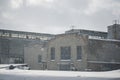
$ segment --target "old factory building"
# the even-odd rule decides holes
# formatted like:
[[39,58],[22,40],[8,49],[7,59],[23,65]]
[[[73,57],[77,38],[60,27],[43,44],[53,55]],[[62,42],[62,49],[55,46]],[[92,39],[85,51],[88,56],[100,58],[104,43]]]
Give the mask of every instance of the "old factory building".
[[37,33],[29,32],[16,31],[8,30],[0,30],[0,64],[15,63],[24,63],[24,53],[25,55],[24,51],[24,47],[31,44],[40,44],[44,42],[46,42],[52,38],[53,36],[54,38],[54,35],[46,34]]
[[[108,26],[108,32],[104,32],[87,30],[78,29],[74,29],[67,31],[63,34],[56,35],[46,34],[35,33],[25,32],[16,31],[2,30],[0,32],[1,37],[0,40],[0,62],[1,64],[6,63],[27,63],[31,68],[32,69],[39,69],[46,70],[44,69],[53,70],[74,70],[78,71],[83,70],[81,71],[87,70],[98,71],[105,70],[109,70],[120,69],[120,25],[118,24],[114,24],[110,26]],[[13,34],[15,34],[18,36],[14,37],[13,38]],[[31,37],[33,36],[34,38]]]

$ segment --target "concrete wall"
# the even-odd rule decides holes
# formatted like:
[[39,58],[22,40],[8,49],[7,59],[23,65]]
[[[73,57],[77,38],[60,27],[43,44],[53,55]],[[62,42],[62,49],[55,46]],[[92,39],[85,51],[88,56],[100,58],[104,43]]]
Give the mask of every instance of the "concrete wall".
[[[120,41],[114,40],[115,41],[111,40],[106,40],[108,39],[101,40],[93,39],[89,39],[89,47],[90,53],[88,55],[88,62],[89,62],[88,66],[90,66],[90,65],[92,66],[87,68],[92,68],[94,70],[103,70],[104,68],[103,64],[104,66],[106,64],[107,67],[111,67],[113,65],[114,65],[115,68],[115,65],[120,65],[120,56],[119,58],[120,54]],[[112,65],[110,66],[107,66],[107,64],[110,65]],[[118,67],[116,68],[120,68],[120,66]],[[92,64],[94,65],[91,65]]]
[[[54,70],[58,70],[60,69],[60,65],[65,64],[67,64],[71,66],[72,69],[73,67],[77,70],[87,70],[91,69],[96,71],[101,70],[109,70],[116,69],[120,68],[120,57],[119,59],[120,53],[120,42],[119,40],[101,39],[88,39],[88,37],[87,35],[73,34],[63,34],[61,35],[57,35],[56,38],[53,39],[48,42],[46,46],[43,46],[43,44],[37,44],[33,46],[33,44],[30,45],[25,47],[24,49],[25,55],[24,54],[25,63],[27,63],[31,68],[32,69],[43,69]],[[71,47],[71,59],[69,60],[61,60],[61,47],[66,47],[69,46]],[[82,58],[79,60],[77,60],[77,51],[76,47],[78,46],[81,46],[82,48]],[[51,48],[54,47],[55,49],[55,60],[51,60]],[[38,63],[38,55],[42,55],[42,62],[40,63]]]
[[[59,70],[59,65],[62,64],[70,64],[72,68],[73,65],[77,70],[85,70],[86,68],[86,62],[88,50],[87,46],[88,44],[88,36],[86,35],[70,34],[64,34],[62,35],[58,35],[55,39],[50,41],[48,44],[48,56],[47,60],[48,64],[47,62],[48,69],[53,70]],[[60,48],[65,46],[70,46],[71,48],[71,59],[69,60],[61,60],[60,55],[61,57],[61,53]],[[77,54],[76,49],[77,51],[76,47],[78,46],[81,46],[82,48],[82,58],[81,60],[77,60]],[[51,60],[50,57],[51,57],[50,52],[51,54],[50,50],[52,46],[53,47],[55,48],[55,60]]]
[[24,46],[25,46],[32,43],[33,44],[35,44],[49,40],[55,36],[51,34],[36,33],[32,32],[17,31],[9,30],[4,30],[0,29],[0,64],[4,64],[7,63],[5,64],[12,63],[24,63]]
[[24,46],[31,44],[31,43],[34,44],[40,43],[40,40],[30,40],[26,39],[12,38],[1,37],[0,40],[0,64],[16,63],[24,63]]
[[[4,38],[0,38],[0,52],[1,58],[0,59],[2,64],[7,63],[7,64],[10,63],[17,63],[18,62],[19,63],[23,63],[24,61],[23,57],[24,51],[24,41],[17,39]],[[15,60],[16,62],[14,62]],[[19,59],[19,62],[18,61]]]
[[107,61],[111,62],[112,61],[119,62],[120,60],[119,55],[120,57],[120,41],[113,41],[107,40],[109,41],[105,40],[99,40],[95,39],[91,39],[89,40],[90,48],[90,54],[88,54],[88,60],[97,61]]
[[[25,47],[24,50],[24,63],[25,61],[26,65],[27,63],[30,68],[31,69],[35,69],[42,70],[46,69],[47,66],[46,65],[47,54],[47,50],[44,46],[43,44],[32,44],[34,45],[29,46],[31,45]],[[40,63],[38,60],[38,56],[41,55],[42,56],[42,60]]]
[[9,61],[8,57],[9,59],[9,40],[8,39],[0,38],[0,63],[4,64],[2,63],[8,63]]

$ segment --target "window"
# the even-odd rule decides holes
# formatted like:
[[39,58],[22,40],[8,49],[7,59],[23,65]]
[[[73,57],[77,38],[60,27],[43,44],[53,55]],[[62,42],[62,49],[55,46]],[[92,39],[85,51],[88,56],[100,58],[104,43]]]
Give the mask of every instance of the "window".
[[22,57],[10,57],[9,59],[10,63],[15,63],[16,64],[21,63],[25,62],[24,61]]
[[61,59],[66,60],[70,59],[71,57],[71,47],[61,47]]
[[13,32],[12,37],[18,37],[18,34],[14,34]]
[[26,38],[26,35],[24,34],[18,34],[18,37],[21,38]]
[[70,70],[70,64],[60,64],[59,66],[59,70],[63,70],[68,71]]
[[42,56],[40,55],[38,55],[38,63],[41,63],[42,61]]
[[55,48],[53,46],[51,49],[51,60],[55,60]]
[[81,46],[77,46],[77,60],[81,59],[82,55],[82,50]]

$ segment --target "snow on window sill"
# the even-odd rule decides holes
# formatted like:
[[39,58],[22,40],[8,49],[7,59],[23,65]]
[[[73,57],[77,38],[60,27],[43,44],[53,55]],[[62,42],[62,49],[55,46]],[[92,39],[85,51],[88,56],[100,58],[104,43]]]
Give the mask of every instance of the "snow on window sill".
[[77,61],[82,61],[82,59],[77,59]]
[[52,60],[50,61],[54,61],[56,60]]
[[72,61],[69,59],[67,60],[59,60],[62,61]]

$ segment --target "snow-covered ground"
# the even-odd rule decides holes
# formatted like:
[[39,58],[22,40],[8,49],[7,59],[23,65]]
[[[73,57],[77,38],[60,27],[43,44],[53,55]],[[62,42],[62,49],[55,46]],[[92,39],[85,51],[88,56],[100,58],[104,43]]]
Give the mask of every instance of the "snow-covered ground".
[[28,70],[29,68],[27,64],[0,64],[0,70],[3,69],[9,70],[12,66],[12,70],[15,69],[22,69],[26,70],[24,69]]
[[109,71],[103,72],[86,72],[76,71],[78,72],[74,71],[49,71],[45,70],[47,71],[37,70],[17,70],[19,69],[11,70],[7,70],[1,69],[0,72],[0,80],[120,80],[120,70]]

